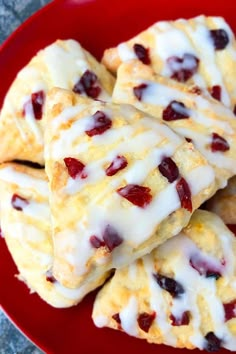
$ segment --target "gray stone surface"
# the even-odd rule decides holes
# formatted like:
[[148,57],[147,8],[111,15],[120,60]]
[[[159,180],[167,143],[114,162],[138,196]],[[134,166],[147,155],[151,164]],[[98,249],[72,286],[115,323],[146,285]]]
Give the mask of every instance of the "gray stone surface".
[[[50,1],[48,0],[0,0],[0,44],[27,18],[36,11]],[[6,317],[0,310],[0,354],[42,354],[42,352],[37,348],[18,331],[14,326]]]

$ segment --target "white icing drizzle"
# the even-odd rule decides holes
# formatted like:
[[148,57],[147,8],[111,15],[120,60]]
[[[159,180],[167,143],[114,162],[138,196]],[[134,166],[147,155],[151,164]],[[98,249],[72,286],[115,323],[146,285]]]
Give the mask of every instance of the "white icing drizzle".
[[50,74],[50,77],[53,83],[53,86],[55,86],[66,89],[73,85],[77,82],[78,78],[78,72],[80,75],[89,68],[83,51],[79,43],[73,40],[66,40],[66,46],[64,47],[60,45],[57,42],[45,48],[41,53],[42,58],[45,63]]
[[99,328],[105,327],[108,323],[108,318],[106,316],[102,315],[98,316],[97,315],[94,319],[94,323],[96,327],[97,326]]
[[[87,112],[76,121],[74,115],[77,111],[76,107],[65,109],[53,122],[52,127],[57,126],[56,139],[51,136],[51,142],[48,148],[47,157],[57,161],[69,156],[79,158],[83,154],[82,161],[85,165],[87,177],[83,179],[79,178],[73,179],[68,176],[67,185],[60,190],[65,195],[74,195],[79,192],[87,200],[84,212],[80,213],[80,220],[72,231],[64,227],[60,233],[55,234],[55,251],[57,255],[62,255],[76,270],[76,277],[86,273],[88,261],[95,251],[90,245],[89,238],[93,235],[102,238],[102,230],[110,223],[125,241],[112,254],[112,266],[119,267],[128,263],[137,256],[131,250],[146,240],[155,232],[156,226],[173,212],[180,208],[180,202],[176,187],[176,182],[169,184],[154,195],[151,203],[144,208],[137,207],[120,196],[115,190],[129,184],[136,184],[143,185],[151,172],[156,169],[164,156],[172,156],[183,140],[165,125],[152,118],[144,115],[138,119],[136,118],[137,110],[128,106],[121,107],[122,113],[122,119],[114,120],[116,109],[112,110],[111,106],[105,106],[100,103],[94,103],[92,113],[98,110],[103,111],[112,121],[112,127],[116,124],[116,129],[110,128],[102,134],[95,136],[91,139],[87,138],[85,131],[92,128],[92,117],[87,116]],[[188,181],[192,189],[192,196],[198,194],[201,190],[209,187],[214,181],[214,174],[210,166],[200,167],[194,169],[188,176]],[[127,157],[130,153],[135,157],[134,161],[128,161],[128,166],[111,178],[105,175],[105,167],[119,155]],[[100,183],[106,177],[108,183],[92,197],[86,197],[86,188]],[[104,148],[108,151],[103,158],[97,157],[87,162],[86,153],[92,147],[101,152]],[[70,128],[64,129],[63,125],[66,121]],[[134,224],[134,220],[142,220],[142,223]],[[202,173],[207,173],[206,178],[202,178]],[[55,220],[56,225],[60,224],[60,220]],[[123,207],[123,203],[128,203],[128,207]],[[106,146],[112,146],[111,152]]]
[[175,346],[176,342],[176,338],[172,335],[171,330],[171,326],[168,320],[167,315],[167,311],[168,305],[164,300],[163,293],[162,289],[158,286],[156,281],[153,276],[155,270],[153,262],[151,256],[147,255],[148,256],[143,257],[143,262],[150,287],[150,309],[156,313],[155,323],[159,327],[164,338],[164,344]]
[[226,106],[230,106],[230,99],[223,81],[222,73],[219,69],[218,65],[216,63],[215,49],[210,36],[209,29],[205,25],[199,23],[193,31],[190,27],[186,26],[185,28],[188,35],[193,42],[195,47],[199,50],[200,54],[200,58],[202,67],[207,71],[207,76],[210,76],[210,86],[216,85],[220,85],[222,90],[221,99]]
[[36,184],[37,186],[37,191],[42,195],[47,196],[48,194],[48,182],[41,179],[31,177],[31,176],[21,172],[16,171],[13,166],[6,166],[8,167],[1,168],[0,171],[0,179],[6,182],[18,185],[22,190],[27,189],[34,189]]
[[[31,97],[29,96],[24,96],[22,100],[22,107],[24,106],[24,118],[28,124],[36,138],[38,144],[43,145],[43,134],[41,129],[40,126],[35,118],[33,110],[33,106],[31,102]],[[26,103],[27,101],[27,104],[24,104]]]
[[[51,212],[48,204],[45,200],[48,196],[48,183],[42,179],[30,176],[29,174],[17,171],[13,166],[7,166],[0,169],[0,181],[4,181],[2,197],[1,198],[1,206],[5,205],[1,214],[1,226],[3,233],[9,241],[9,247],[11,247],[10,239],[17,239],[21,246],[22,250],[22,254],[26,261],[19,266],[20,278],[30,287],[31,291],[36,291],[45,300],[54,306],[59,307],[66,307],[71,306],[78,302],[89,292],[94,289],[96,285],[89,282],[75,289],[70,289],[65,287],[57,281],[49,284],[46,280],[46,271],[51,269],[53,265],[53,255],[51,235],[49,233],[51,221]],[[17,188],[17,193],[25,195],[29,193],[31,196],[28,201],[27,205],[19,199],[17,206],[22,207],[22,211],[14,212],[14,221],[11,217],[13,210],[11,203],[11,199]],[[32,269],[26,265],[32,256]],[[36,195],[40,196],[41,202],[34,200]],[[10,248],[14,258],[15,250]],[[5,183],[9,185],[5,189]],[[42,227],[39,227],[39,222]]]
[[[188,58],[183,58],[186,53],[194,56],[199,59],[199,70],[191,78],[191,82],[202,88],[207,89],[218,84],[221,88],[221,101],[230,108],[231,102],[230,96],[234,97],[236,92],[230,92],[231,88],[226,87],[223,75],[227,74],[223,67],[219,62],[218,57],[220,54],[215,51],[210,34],[206,17],[202,15],[189,20],[181,19],[174,21],[162,21],[158,22],[130,40],[117,46],[118,56],[122,62],[128,61],[136,58],[133,48],[133,44],[141,41],[145,47],[150,46],[151,56],[158,59],[157,63],[153,64],[154,70],[159,74],[170,77],[174,71],[183,68],[187,70],[195,66],[196,63],[194,59]],[[226,49],[229,60],[232,65],[236,59],[236,50],[233,44],[235,40],[232,30],[222,17],[210,17],[212,23],[214,28],[224,29],[227,33],[229,37],[229,42]],[[171,68],[167,60],[167,59],[173,57],[184,59],[183,63],[171,61]],[[148,40],[149,36],[153,39]]]
[[[161,332],[163,343],[168,345],[175,346],[180,338],[178,331],[173,332],[169,316],[171,314],[176,318],[181,318],[185,311],[190,311],[190,321],[189,326],[192,327],[192,334],[187,340],[199,349],[204,349],[206,333],[203,331],[202,320],[203,313],[199,310],[199,300],[203,301],[201,311],[206,308],[210,316],[209,323],[212,323],[212,330],[216,336],[222,340],[222,346],[235,352],[236,344],[235,336],[231,332],[225,319],[224,308],[221,300],[219,297],[215,278],[202,275],[190,265],[190,259],[194,256],[204,260],[208,267],[219,270],[225,281],[233,289],[233,285],[235,274],[235,258],[233,252],[234,241],[234,236],[229,230],[227,230],[220,219],[212,214],[202,211],[197,211],[195,218],[190,223],[190,228],[187,226],[188,233],[193,232],[193,240],[185,234],[184,230],[178,235],[168,240],[151,253],[142,258],[142,262],[144,267],[146,278],[149,288],[145,294],[149,294],[148,299],[139,293],[132,283],[138,284],[138,263],[136,262],[127,267],[128,273],[130,277],[130,296],[128,306],[123,304],[119,313],[128,312],[130,315],[128,325],[124,322],[125,326],[122,325],[123,330],[132,335],[137,336],[137,320],[138,316],[136,306],[130,305],[136,302],[142,307],[142,302],[149,303],[149,307],[148,311],[156,313],[155,324]],[[222,253],[221,258],[217,258],[209,253],[199,248],[194,241],[197,236],[197,232],[199,225],[199,221],[202,226],[205,219],[204,227],[216,237],[218,246]],[[182,285],[184,292],[177,297],[173,297],[159,286],[154,276],[158,265],[162,266],[158,273],[168,276],[170,273],[172,278]],[[95,305],[93,316],[94,322],[104,326],[108,325],[108,319],[99,320],[103,314],[102,305],[100,308],[99,299],[97,299]],[[102,300],[112,301],[110,297],[112,296],[108,284]],[[114,276],[119,278],[120,274],[118,270]],[[208,219],[205,217],[203,213],[208,213]],[[225,264],[221,262],[223,257]],[[132,289],[136,291],[132,293]]]
[[121,325],[124,331],[129,334],[133,336],[137,336],[137,325],[134,325],[137,323],[138,311],[138,303],[136,297],[132,296],[129,299],[128,304],[122,310],[119,314],[121,322]]
[[[234,174],[236,173],[234,158],[220,152],[212,152],[210,148],[212,140],[212,132],[218,132],[225,137],[230,146],[233,145],[233,140],[231,136],[234,134],[234,128],[231,124],[231,120],[235,119],[231,110],[221,105],[208,100],[201,96],[186,93],[163,84],[148,80],[144,80],[140,78],[134,85],[143,83],[147,84],[147,88],[143,90],[141,102],[137,101],[136,100],[135,105],[137,108],[147,110],[144,105],[148,104],[152,106],[160,106],[160,109],[164,109],[173,101],[181,102],[183,103],[194,100],[196,104],[194,108],[188,109],[186,104],[186,109],[177,104],[173,103],[172,107],[176,109],[180,113],[189,113],[189,118],[181,120],[181,125],[174,125],[175,122],[168,122],[169,125],[179,134],[183,137],[191,138],[195,146],[212,165],[219,168],[223,168]],[[125,100],[125,89],[121,98],[118,91],[114,98],[119,102]],[[221,177],[218,175],[219,182],[223,186],[226,182],[225,178],[220,181]],[[212,112],[216,113],[213,118]],[[198,130],[203,132],[198,134]],[[225,117],[223,121],[222,117]]]
[[124,61],[126,61],[137,58],[136,57],[136,56],[132,47],[131,49],[126,43],[122,43],[117,46],[118,54],[121,60]]

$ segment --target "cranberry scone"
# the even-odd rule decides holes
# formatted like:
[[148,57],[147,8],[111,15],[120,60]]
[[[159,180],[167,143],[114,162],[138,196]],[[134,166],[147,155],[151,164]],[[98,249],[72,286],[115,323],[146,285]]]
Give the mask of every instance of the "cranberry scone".
[[37,54],[17,75],[6,95],[0,115],[0,129],[1,151],[0,162],[8,161],[16,159],[32,161],[40,164],[44,164],[43,151],[43,133],[45,126],[43,115],[45,108],[45,103],[46,95],[49,89],[55,86],[67,89],[71,89],[76,92],[96,99],[109,100],[114,84],[114,79],[104,66],[98,62],[93,56],[81,47],[79,43],[73,40],[57,40],[57,41],[37,53]]
[[137,108],[152,115],[166,123],[175,131],[187,140],[192,142],[197,149],[203,154],[208,161],[215,169],[218,187],[221,188],[225,187],[228,179],[236,174],[236,122],[235,117],[232,111],[213,98],[206,96],[198,87],[184,84],[168,78],[155,74],[151,67],[145,65],[137,60],[121,64],[118,70],[117,81],[113,93],[113,101],[117,103],[128,103],[133,105]]
[[235,176],[229,180],[227,185],[224,189],[217,191],[217,192],[212,198],[207,201],[206,205],[205,205],[208,210],[213,212],[220,216],[224,221],[227,224],[236,224],[236,178]]
[[133,38],[124,43],[120,43],[116,48],[107,49],[104,53],[102,62],[106,65],[109,70],[115,73],[121,63],[134,59],[138,59],[143,63],[152,67],[155,72],[161,75],[189,84],[194,84],[208,91],[212,96],[221,101],[227,106],[231,107],[232,110],[236,110],[236,89],[235,84],[236,68],[235,64],[236,50],[236,43],[233,32],[223,18],[219,17],[207,17],[202,15],[188,20],[183,19],[179,19],[175,21],[161,21],[156,23]]
[[213,170],[201,154],[190,144],[176,134],[166,125],[128,105],[118,105],[93,100],[77,95],[72,92],[55,88],[48,95],[46,114],[47,128],[45,135],[45,162],[46,172],[49,178],[50,199],[54,234],[54,275],[63,285],[74,288],[90,279],[94,279],[108,269],[120,267],[149,252],[156,246],[177,233],[187,224],[192,212],[215,191],[215,175]]
[[236,351],[236,260],[235,256],[236,248],[236,241],[235,237],[219,217],[212,213],[198,209],[193,215],[187,227],[178,235],[170,239],[147,255],[137,260],[132,264],[116,271],[113,277],[100,291],[95,300],[92,316],[96,327],[109,327],[123,331],[132,336],[144,339],[151,343],[164,344],[175,347],[191,349],[195,348],[204,349],[210,352],[217,351],[221,348],[226,348],[232,351]]
[[29,167],[9,163],[1,165],[0,170],[1,212],[1,229],[9,250],[16,265],[19,273],[17,277],[26,283],[31,292],[37,292],[40,297],[52,306],[61,308],[68,307],[76,304],[89,292],[93,290],[104,282],[106,275],[103,276],[95,282],[88,283],[76,289],[69,289],[60,284],[52,275],[53,253],[53,246],[51,232],[51,216],[48,198],[48,182],[44,170],[37,170]]

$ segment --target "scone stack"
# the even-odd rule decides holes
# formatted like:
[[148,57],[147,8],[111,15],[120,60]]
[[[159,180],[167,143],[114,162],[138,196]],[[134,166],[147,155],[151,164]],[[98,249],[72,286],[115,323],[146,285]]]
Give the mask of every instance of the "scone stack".
[[[1,149],[0,183],[1,195],[1,230],[19,272],[18,277],[26,283],[32,292],[37,292],[43,300],[55,307],[69,307],[81,301],[86,294],[103,284],[114,269],[114,274],[97,295],[92,316],[97,327],[107,326],[154,343],[161,343],[182,348],[196,348],[216,351],[223,347],[236,351],[236,239],[220,218],[213,213],[197,209],[208,200],[236,174],[236,123],[235,119],[236,89],[234,78],[236,71],[236,44],[232,31],[222,18],[201,16],[193,19],[158,23],[126,42],[105,51],[101,64],[74,40],[58,41],[42,50],[18,74],[7,94],[1,112],[0,127]],[[26,166],[24,160],[38,165]]]

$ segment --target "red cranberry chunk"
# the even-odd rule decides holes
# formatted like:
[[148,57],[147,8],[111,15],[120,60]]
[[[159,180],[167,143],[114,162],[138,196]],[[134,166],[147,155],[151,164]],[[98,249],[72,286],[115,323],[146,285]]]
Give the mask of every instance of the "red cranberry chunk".
[[152,275],[154,276],[154,277],[160,287],[168,292],[175,298],[177,298],[181,296],[185,291],[182,285],[178,282],[172,278],[156,273]]
[[191,192],[188,184],[184,178],[182,178],[177,182],[176,187],[177,193],[178,193],[181,204],[181,207],[184,208],[190,212],[192,212],[192,207]]
[[236,300],[234,300],[228,303],[223,304],[225,313],[225,321],[229,321],[231,319],[236,317]]
[[96,113],[92,115],[93,123],[93,127],[89,130],[85,130],[86,134],[90,137],[97,135],[101,135],[102,134],[106,131],[111,128],[112,124],[112,122],[110,118],[106,116],[106,114],[105,113],[101,111],[97,111]]
[[49,282],[53,283],[57,282],[56,278],[52,275],[52,271],[48,270],[50,271],[47,271],[46,276],[46,280]]
[[119,313],[117,313],[112,316],[112,317],[116,322],[118,326],[118,329],[121,330],[122,330],[121,321]]
[[205,335],[206,345],[205,343],[204,349],[209,352],[215,352],[220,350],[222,341],[212,332],[208,332],[206,336]]
[[180,82],[185,82],[189,79],[197,72],[199,64],[199,59],[193,55],[188,53],[185,53],[182,58],[180,57],[174,56],[170,57],[167,59],[167,63],[172,73],[171,78],[176,80]]
[[185,140],[190,143],[191,141],[192,143],[192,139],[187,137],[185,137]]
[[139,60],[144,64],[149,65],[151,62],[149,52],[149,48],[145,48],[143,45],[139,44],[134,44],[133,48],[136,55]]
[[139,313],[138,319],[137,319],[139,327],[145,332],[148,333],[149,330],[156,316],[156,313],[154,312],[150,314],[145,312],[144,312],[140,314]]
[[77,179],[75,178],[79,177],[83,179],[87,177],[87,176],[84,172],[85,166],[82,162],[75,158],[69,157],[65,158],[64,157],[64,162],[67,168],[69,174],[73,179]]
[[101,89],[99,85],[98,84],[98,79],[95,73],[89,70],[86,70],[83,74],[78,82],[74,85],[73,90],[76,93],[86,93],[86,95],[94,99],[96,99],[99,95],[101,93]]
[[220,151],[221,152],[229,151],[230,147],[227,141],[222,137],[216,133],[212,133],[211,151],[214,152]]
[[190,259],[190,264],[199,274],[204,276],[208,278],[210,277],[214,277],[216,280],[220,278],[221,276],[221,274],[219,270],[208,264],[207,260],[205,260],[198,255],[193,255]]
[[97,248],[97,249],[101,247],[105,246],[105,242],[104,242],[97,237],[98,236],[92,235],[89,240],[91,245],[92,245],[93,248]]
[[229,38],[227,32],[223,29],[216,29],[214,30],[210,30],[210,36],[213,42],[215,50],[223,50],[227,46],[229,42]]
[[118,155],[107,168],[106,171],[106,175],[108,176],[112,176],[114,175],[121,170],[125,168],[128,164],[127,160],[124,156],[120,156]]
[[190,117],[189,112],[185,105],[181,102],[175,101],[175,100],[171,102],[170,103],[164,110],[162,114],[162,116],[163,120],[168,121],[183,119],[186,119]]
[[159,165],[158,168],[160,172],[163,176],[167,178],[167,180],[171,183],[175,181],[179,176],[179,170],[175,162],[169,157],[165,157]]
[[115,248],[119,246],[123,241],[123,238],[118,234],[117,230],[114,229],[111,225],[107,225],[104,231],[103,235],[103,239],[105,244],[109,250],[110,252]]
[[22,211],[29,203],[30,202],[26,199],[16,194],[13,194],[11,201],[12,207],[15,209],[19,211]]
[[148,85],[144,83],[142,84],[141,84],[137,86],[136,85],[133,89],[134,94],[139,101],[143,100],[142,99],[143,92],[148,86]]
[[117,193],[121,196],[129,201],[133,204],[139,207],[144,208],[152,201],[152,197],[150,188],[141,186],[139,185],[130,184],[117,190]]
[[32,104],[33,114],[34,112],[34,117],[36,120],[40,120],[42,119],[43,111],[43,107],[45,100],[45,95],[43,91],[39,91],[31,94],[31,99],[24,104],[23,110],[23,114],[24,116],[28,113],[26,112],[32,108],[30,107]]
[[219,101],[221,101],[221,86],[217,85],[215,85],[211,87],[209,91],[212,97]]
[[121,324],[121,321],[119,313],[117,313],[113,315],[112,314],[112,318],[119,324]]
[[172,314],[170,315],[171,325],[173,326],[177,326],[188,325],[190,321],[190,313],[189,311],[185,311],[185,313],[184,311],[180,317],[176,317]]
[[233,112],[236,117],[236,105],[235,103]]

